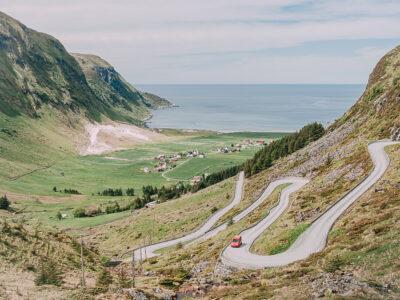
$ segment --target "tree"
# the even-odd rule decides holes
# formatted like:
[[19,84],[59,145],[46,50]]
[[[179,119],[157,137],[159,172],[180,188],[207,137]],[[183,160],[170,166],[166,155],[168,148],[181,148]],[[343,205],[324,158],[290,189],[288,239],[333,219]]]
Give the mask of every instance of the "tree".
[[96,281],[96,286],[102,290],[102,291],[106,291],[111,283],[113,282],[113,279],[110,273],[107,269],[103,267],[98,274]]
[[62,284],[62,278],[61,273],[58,269],[54,261],[53,261],[49,259],[42,261],[39,268],[39,271],[36,278],[35,279],[35,284],[39,286],[40,285],[45,285],[47,284],[59,286]]
[[62,215],[60,211],[58,211],[56,216],[58,220],[61,220],[62,219]]
[[8,210],[10,205],[10,201],[8,199],[6,195],[4,195],[4,196],[0,198],[0,209],[7,210]]
[[129,196],[134,196],[135,195],[135,191],[134,188],[128,188],[126,191],[126,195]]
[[57,187],[54,186],[53,188],[53,192],[57,192]]

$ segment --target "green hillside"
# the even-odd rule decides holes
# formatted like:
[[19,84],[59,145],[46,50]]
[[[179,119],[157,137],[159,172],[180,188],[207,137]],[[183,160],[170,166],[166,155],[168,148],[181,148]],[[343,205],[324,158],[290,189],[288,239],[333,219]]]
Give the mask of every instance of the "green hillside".
[[0,12],[0,112],[8,116],[26,115],[32,118],[40,118],[43,107],[49,107],[65,113],[71,112],[77,114],[81,113],[90,120],[100,121],[105,118],[139,124],[149,113],[147,108],[157,108],[153,100],[147,100],[150,96],[143,95],[124,80],[115,70],[112,66],[97,56],[80,54],[70,55],[58,40],[48,35],[28,28],[24,25],[5,14]]

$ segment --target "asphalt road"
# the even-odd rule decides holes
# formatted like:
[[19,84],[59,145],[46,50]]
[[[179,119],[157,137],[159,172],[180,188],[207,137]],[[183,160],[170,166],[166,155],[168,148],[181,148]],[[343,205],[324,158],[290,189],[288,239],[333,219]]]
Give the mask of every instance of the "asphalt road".
[[[301,188],[306,182],[299,179],[285,178],[293,184],[282,191],[279,204],[275,208],[271,210],[270,214],[254,226],[246,230],[241,233],[243,244],[241,248],[234,248],[227,246],[223,251],[221,255],[221,261],[225,264],[234,267],[244,269],[258,269],[270,267],[284,266],[299,260],[305,259],[312,254],[320,251],[325,247],[329,231],[338,218],[363,194],[379,180],[386,170],[389,164],[389,158],[385,152],[384,147],[398,143],[390,141],[379,141],[369,145],[368,149],[374,165],[374,169],[368,177],[332,206],[307,229],[295,242],[287,251],[279,254],[267,256],[257,255],[250,252],[250,247],[259,236],[283,213],[289,202],[289,198],[290,194]],[[274,181],[270,186],[275,183]]]

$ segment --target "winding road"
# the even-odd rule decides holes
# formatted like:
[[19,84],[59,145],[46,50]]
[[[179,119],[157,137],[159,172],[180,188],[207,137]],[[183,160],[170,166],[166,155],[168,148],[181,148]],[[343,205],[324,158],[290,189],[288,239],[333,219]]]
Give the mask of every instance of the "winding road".
[[[329,231],[338,218],[363,194],[379,180],[386,170],[389,164],[389,158],[385,152],[384,147],[400,143],[386,140],[373,143],[367,147],[375,167],[370,175],[353,189],[340,199],[315,221],[311,225],[295,242],[289,249],[282,253],[268,256],[254,254],[250,252],[251,246],[258,237],[282,215],[290,203],[289,199],[290,195],[300,189],[310,181],[306,178],[296,177],[287,177],[271,182],[254,203],[232,218],[234,223],[241,220],[252,212],[266,200],[278,186],[285,184],[291,184],[281,192],[279,202],[269,213],[268,215],[252,227],[241,232],[243,244],[240,248],[225,247],[221,254],[221,261],[226,265],[242,269],[257,269],[287,265],[296,261],[304,259],[312,254],[320,251],[325,247]],[[214,214],[197,230],[182,237],[157,243],[133,250],[135,261],[156,256],[156,251],[182,243],[183,244],[190,244],[211,238],[228,227],[228,221],[214,228],[213,227],[221,217],[239,203],[242,197],[245,173],[241,172],[236,183],[234,199],[228,205]]]
[[[282,253],[274,255],[266,256],[254,254],[250,252],[250,247],[259,236],[283,213],[289,202],[289,195],[301,188],[307,182],[286,178],[289,182],[293,180],[291,185],[282,191],[279,204],[271,210],[270,214],[254,226],[248,229],[244,230],[241,234],[243,242],[243,246],[239,248],[226,247],[221,254],[221,261],[226,265],[242,269],[258,269],[270,267],[284,266],[299,260],[305,259],[312,254],[320,251],[325,247],[329,231],[338,218],[363,194],[379,180],[386,170],[389,164],[389,158],[383,149],[387,146],[399,143],[385,140],[369,144],[368,149],[374,165],[374,169],[367,178],[358,185],[332,206],[313,223],[295,242],[289,249]],[[270,186],[275,183],[274,181]]]
[[135,261],[141,260],[140,258],[144,259],[153,257],[157,255],[155,252],[164,248],[170,247],[176,245],[180,243],[187,243],[191,241],[195,240],[202,236],[212,228],[222,216],[239,203],[242,197],[243,188],[244,182],[244,172],[240,172],[236,185],[235,190],[234,198],[227,206],[213,214],[199,229],[182,237],[174,239],[161,242],[143,247],[134,250],[134,255]]

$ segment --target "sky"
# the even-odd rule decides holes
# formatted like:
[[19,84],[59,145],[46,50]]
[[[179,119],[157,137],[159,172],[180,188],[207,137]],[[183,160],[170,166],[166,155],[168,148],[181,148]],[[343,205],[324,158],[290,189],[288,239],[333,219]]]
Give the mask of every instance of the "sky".
[[52,35],[61,41],[70,52],[97,54],[108,61],[132,84],[167,84],[220,84],[309,83],[365,84],[369,74],[380,57],[400,43],[400,1],[378,0],[263,0],[113,0],[70,0],[66,1],[52,0],[0,0],[0,10],[12,16],[29,27]]

